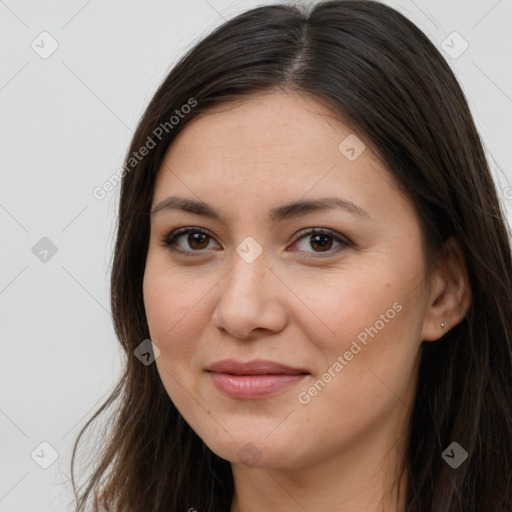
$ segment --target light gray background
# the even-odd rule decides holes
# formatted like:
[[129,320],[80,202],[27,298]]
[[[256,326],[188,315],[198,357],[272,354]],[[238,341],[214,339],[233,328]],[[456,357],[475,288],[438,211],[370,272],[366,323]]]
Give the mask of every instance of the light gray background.
[[[120,371],[121,354],[111,323],[108,286],[119,186],[103,200],[94,199],[91,191],[102,184],[120,167],[138,119],[167,71],[188,48],[221,22],[250,7],[272,2],[208,0],[99,1],[85,0],[35,2],[0,0],[0,106],[0,160],[1,164],[0,217],[2,240],[0,254],[0,309],[2,345],[0,359],[0,512],[71,511],[70,461],[72,445],[81,427],[114,386]],[[512,36],[510,28],[512,4],[510,0],[447,1],[407,0],[388,2],[416,23],[442,50],[442,42],[456,30],[470,45],[457,59],[445,54],[463,87],[485,145],[502,200],[510,219],[512,191],[506,188],[511,175],[512,153],[509,124],[512,118]],[[42,237],[50,238],[58,252],[44,264],[31,250]],[[45,60],[31,48],[32,41],[48,50],[50,41],[39,36],[45,30],[58,42],[58,49]],[[42,469],[31,456],[42,464],[52,453],[42,442],[48,442],[59,454],[49,469]]]

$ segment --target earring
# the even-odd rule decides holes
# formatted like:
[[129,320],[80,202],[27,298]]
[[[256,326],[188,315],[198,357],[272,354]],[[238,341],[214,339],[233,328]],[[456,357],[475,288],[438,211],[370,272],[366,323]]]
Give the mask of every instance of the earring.
[[441,326],[444,330],[445,325],[444,321],[443,323],[442,321]]

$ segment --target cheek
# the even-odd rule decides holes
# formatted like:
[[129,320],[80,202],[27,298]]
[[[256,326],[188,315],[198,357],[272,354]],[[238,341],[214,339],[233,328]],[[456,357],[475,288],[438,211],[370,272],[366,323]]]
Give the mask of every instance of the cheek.
[[169,397],[182,413],[186,413],[191,410],[190,392],[196,393],[194,389],[194,383],[188,371],[191,364],[195,364],[198,352],[198,348],[196,342],[203,327],[200,322],[201,301],[207,290],[202,289],[199,283],[193,283],[180,279],[180,273],[170,268],[168,264],[160,263],[148,256],[143,284],[144,303],[151,341],[160,349],[160,355],[155,362],[160,377]]
[[196,283],[186,283],[179,279],[180,274],[156,257],[149,253],[147,260],[143,283],[144,304],[150,331],[155,338],[164,341],[166,333],[170,334],[191,309],[192,304],[198,301],[199,297],[194,301],[196,295],[201,295]]
[[419,326],[417,306],[420,296],[411,293],[409,281],[405,275],[396,275],[396,267],[390,268],[380,267],[371,272],[344,274],[343,278],[317,281],[312,285],[295,289],[309,308],[301,307],[304,312],[299,321],[305,337],[315,350],[318,363],[315,367],[316,375],[321,381],[308,395],[322,394],[327,401],[342,401],[347,411],[357,411],[363,403],[369,406],[382,400],[393,399],[393,392],[405,393],[410,382],[419,346]]
[[297,299],[293,298],[292,303],[296,303],[296,312],[297,318],[310,340],[324,340],[325,347],[330,347],[338,352],[346,346],[350,347],[350,341],[381,318],[380,315],[391,309],[388,316],[394,316],[395,311],[391,308],[399,292],[383,279],[384,271],[380,276],[363,268],[363,271],[346,273],[340,272],[325,275],[315,279],[298,280],[291,284]]
[[[158,365],[165,360],[167,365],[180,372],[196,360],[198,349],[196,342],[201,336],[211,315],[208,304],[208,294],[214,292],[215,281],[205,275],[200,278],[187,272],[179,272],[167,262],[160,262],[148,256],[143,285],[144,303],[151,340],[159,347],[164,357],[157,360]],[[187,365],[181,364],[186,359]]]

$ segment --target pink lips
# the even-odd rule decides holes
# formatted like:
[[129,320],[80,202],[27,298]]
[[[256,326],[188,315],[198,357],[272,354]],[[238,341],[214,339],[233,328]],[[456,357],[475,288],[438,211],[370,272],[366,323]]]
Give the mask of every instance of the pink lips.
[[306,370],[301,368],[295,368],[279,363],[262,360],[256,360],[245,362],[230,359],[213,363],[206,369],[217,389],[229,397],[251,399],[264,398],[294,385],[310,373]]

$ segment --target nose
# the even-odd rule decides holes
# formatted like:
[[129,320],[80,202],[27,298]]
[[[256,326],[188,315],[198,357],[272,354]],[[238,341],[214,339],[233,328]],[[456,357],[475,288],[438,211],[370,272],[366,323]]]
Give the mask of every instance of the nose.
[[218,283],[218,296],[212,319],[214,326],[235,338],[244,339],[252,337],[258,332],[265,336],[278,333],[283,330],[287,322],[287,316],[285,304],[286,288],[269,264],[264,252],[255,260],[250,263],[246,261],[236,252],[233,257],[233,267]]

